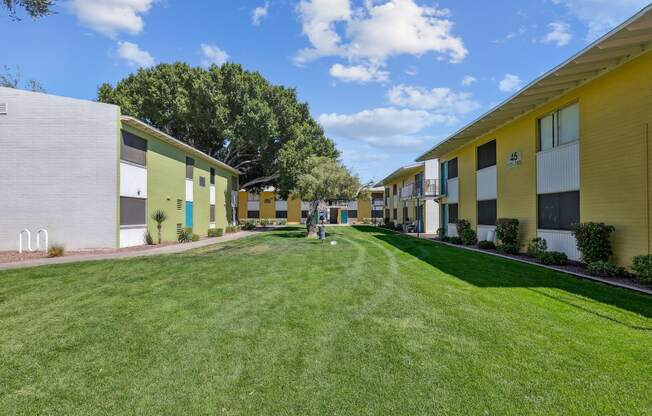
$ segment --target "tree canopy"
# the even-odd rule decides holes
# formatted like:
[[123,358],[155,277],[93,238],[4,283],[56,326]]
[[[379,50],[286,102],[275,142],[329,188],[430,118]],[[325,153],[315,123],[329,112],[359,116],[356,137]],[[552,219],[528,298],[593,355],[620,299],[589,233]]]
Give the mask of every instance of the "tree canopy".
[[18,10],[22,9],[30,16],[35,19],[54,13],[52,9],[54,5],[54,0],[2,0],[1,4],[8,12],[10,17],[15,20],[21,20],[18,16]]
[[299,174],[305,170],[306,160],[313,155],[335,160],[339,155],[334,143],[326,137],[322,128],[311,116],[307,104],[299,101],[295,89],[271,84],[257,72],[246,71],[240,65],[232,63],[206,68],[192,67],[184,63],[173,63],[141,69],[117,83],[115,87],[105,83],[99,87],[98,101],[119,105],[123,113],[138,118],[171,135],[242,171],[241,185],[252,191],[269,185],[276,186],[282,196],[287,196],[296,184]]
[[3,65],[4,73],[0,75],[0,87],[17,88],[24,88],[24,89],[36,92],[47,92],[38,80],[30,79],[23,83],[21,83],[22,75],[18,66],[14,72],[8,65]]

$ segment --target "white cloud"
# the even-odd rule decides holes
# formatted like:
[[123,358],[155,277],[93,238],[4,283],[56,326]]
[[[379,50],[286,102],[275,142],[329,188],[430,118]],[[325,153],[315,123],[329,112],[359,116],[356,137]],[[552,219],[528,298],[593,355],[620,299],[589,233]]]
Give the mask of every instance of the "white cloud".
[[329,135],[340,138],[359,140],[366,143],[386,147],[394,147],[417,146],[423,144],[424,139],[414,135],[430,125],[441,123],[453,123],[457,121],[454,117],[441,114],[435,114],[422,110],[400,109],[388,107],[361,111],[353,114],[339,114],[333,113],[320,115],[318,119]]
[[462,79],[461,84],[463,86],[469,86],[477,82],[477,78],[473,76],[469,75],[467,75]]
[[417,5],[414,0],[388,0],[380,4],[373,0],[364,1],[364,6],[353,11],[349,0],[301,0],[298,9],[304,32],[312,46],[301,50],[295,56],[295,63],[302,65],[312,60],[326,56],[336,56],[347,59],[350,64],[383,67],[389,57],[406,54],[419,56],[428,53],[437,53],[439,59],[444,59],[454,63],[461,62],[466,56],[468,52],[464,46],[462,39],[452,34],[453,22],[448,19],[449,10]]
[[120,58],[124,60],[130,65],[137,67],[147,67],[155,65],[155,60],[149,52],[141,49],[137,44],[129,42],[118,42],[117,55]]
[[438,114],[443,114],[453,116],[460,114],[466,114],[480,108],[480,104],[473,100],[470,93],[457,93],[448,88],[434,88],[430,90],[420,87],[404,85],[398,85],[389,90],[388,95],[389,102],[394,105],[424,110],[430,110]]
[[344,149],[342,152],[342,159],[348,162],[369,161],[380,161],[384,160],[389,159],[390,155],[386,153],[374,151],[373,149],[369,148],[363,152],[359,150],[349,149]]
[[229,56],[228,54],[217,46],[212,44],[208,44],[202,43],[200,46],[204,57],[202,60],[202,65],[207,66],[214,64],[219,66],[223,64],[228,60]]
[[141,15],[147,12],[151,7],[155,0],[71,0],[68,4],[69,9],[76,15],[80,22],[96,31],[113,38],[118,34],[124,32],[131,34],[138,34],[143,30],[144,24]]
[[587,40],[594,40],[619,24],[649,4],[649,0],[552,0],[553,3],[564,5],[570,13],[583,22],[588,26]]
[[356,65],[346,66],[338,63],[333,65],[329,71],[331,76],[343,82],[356,82],[360,83],[377,82],[387,82],[389,78],[389,73],[374,66]]
[[416,66],[410,66],[405,70],[405,74],[406,74],[410,76],[415,76],[418,74],[418,70]]
[[264,5],[255,8],[252,13],[252,24],[256,26],[259,26],[262,20],[263,19],[267,16],[269,9],[269,2],[266,1]]
[[512,74],[506,74],[504,78],[499,82],[499,87],[500,91],[504,92],[513,93],[521,89],[523,83],[521,79],[517,76]]
[[572,35],[570,31],[570,24],[563,22],[552,22],[547,26],[551,29],[542,40],[543,43],[555,43],[557,47],[565,46],[569,43],[572,38]]

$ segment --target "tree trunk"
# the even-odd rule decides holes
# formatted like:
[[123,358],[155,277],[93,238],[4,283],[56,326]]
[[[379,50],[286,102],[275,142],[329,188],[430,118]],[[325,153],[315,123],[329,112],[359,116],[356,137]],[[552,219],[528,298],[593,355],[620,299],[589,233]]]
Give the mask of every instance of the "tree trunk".
[[317,229],[315,223],[315,212],[317,209],[319,201],[311,201],[310,206],[306,220],[307,234],[308,237],[317,237]]
[[160,246],[162,238],[161,233],[161,228],[162,228],[161,224],[157,224],[158,236],[158,242]]

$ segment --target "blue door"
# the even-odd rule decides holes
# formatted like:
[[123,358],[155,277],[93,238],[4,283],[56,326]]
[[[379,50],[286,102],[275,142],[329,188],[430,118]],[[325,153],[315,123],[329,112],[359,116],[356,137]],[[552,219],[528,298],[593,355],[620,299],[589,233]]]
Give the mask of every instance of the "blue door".
[[346,210],[342,210],[341,213],[341,219],[342,217],[341,223],[343,224],[347,224],[348,222],[348,211]]
[[441,210],[442,214],[441,224],[443,229],[444,229],[447,236],[448,214],[448,205],[446,204],[444,205],[443,205]]
[[193,228],[193,202],[190,201],[186,201],[186,228]]

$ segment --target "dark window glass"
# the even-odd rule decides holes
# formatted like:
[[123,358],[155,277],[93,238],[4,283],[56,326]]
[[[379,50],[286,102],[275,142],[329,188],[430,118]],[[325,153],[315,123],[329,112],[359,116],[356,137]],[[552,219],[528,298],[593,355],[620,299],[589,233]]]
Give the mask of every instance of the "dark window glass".
[[124,197],[120,197],[120,226],[143,225],[147,224],[146,215],[146,199]]
[[396,220],[397,218],[397,212],[398,212],[397,208],[394,208],[393,211],[393,219]]
[[579,223],[580,218],[579,201],[579,191],[563,192],[565,193],[544,194],[538,195],[538,229],[564,230],[570,230],[572,224]]
[[381,210],[372,210],[372,214],[371,212],[372,218],[382,218],[383,216],[383,211]]
[[357,218],[358,216],[357,210],[348,210],[348,218]]
[[276,211],[276,218],[281,219],[287,219],[287,211]]
[[458,220],[458,204],[448,204],[448,223],[453,224],[455,224]]
[[484,201],[478,201],[477,205],[478,225],[495,225],[497,217],[497,207],[496,200],[486,200]]
[[385,209],[385,220],[388,221],[389,221],[390,217],[390,211],[389,209]]
[[493,140],[477,148],[477,170],[485,168],[496,165],[496,142],[497,141]]
[[210,222],[213,223],[215,222],[215,205],[210,205]]
[[405,206],[403,208],[403,222],[407,222],[409,221],[408,208],[409,207]]
[[193,179],[194,169],[194,163],[195,163],[194,159],[190,158],[191,157],[186,157],[186,179]]
[[247,218],[254,219],[258,219],[259,217],[259,211],[257,210],[255,211],[248,211],[247,214]]
[[458,160],[459,159],[455,158],[448,161],[448,179],[458,178]]
[[302,210],[301,213],[301,218],[305,219],[309,217],[308,216],[309,211],[307,210]]
[[415,175],[415,180],[414,184],[415,188],[415,191],[417,195],[421,195],[423,192],[423,180],[424,176],[423,173],[418,173],[420,174]]
[[206,183],[206,181],[205,177],[201,176],[199,178],[199,183],[200,187],[205,187]]
[[120,159],[126,161],[144,166],[146,166],[147,140],[143,139],[125,131],[122,131],[120,154]]
[[397,195],[398,193],[397,188],[397,184],[394,184],[393,187],[393,195]]
[[210,184],[213,185],[215,184],[215,170],[214,168],[210,168]]

